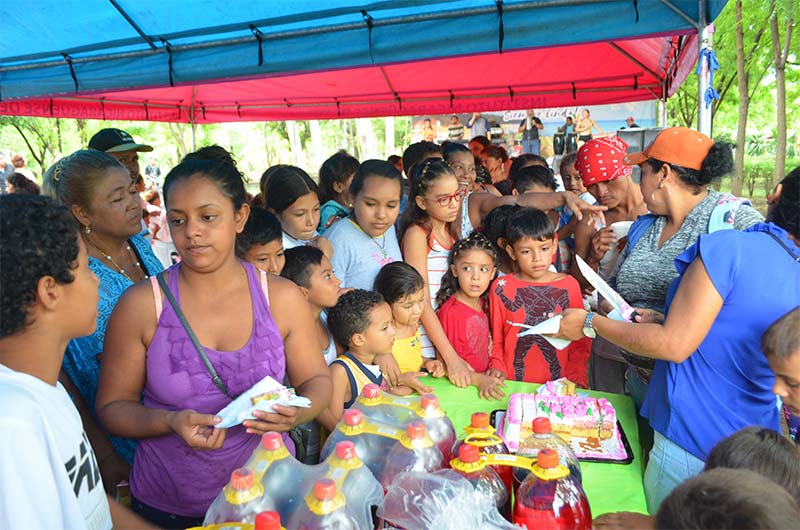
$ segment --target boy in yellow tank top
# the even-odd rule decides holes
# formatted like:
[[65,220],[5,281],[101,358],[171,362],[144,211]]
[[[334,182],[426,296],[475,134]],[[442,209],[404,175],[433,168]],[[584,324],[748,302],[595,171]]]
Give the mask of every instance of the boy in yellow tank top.
[[341,295],[336,306],[328,311],[328,326],[336,341],[347,346],[348,351],[336,359],[330,366],[333,388],[332,398],[327,408],[316,420],[330,431],[342,417],[344,410],[350,407],[360,393],[364,385],[372,383],[380,385],[391,393],[398,395],[406,395],[415,391],[422,393],[430,392],[432,389],[420,383],[417,378],[425,374],[418,372],[402,373],[399,386],[390,387],[383,377],[378,366],[373,363],[378,354],[391,354],[396,332],[394,327],[391,308],[379,293],[357,289]]

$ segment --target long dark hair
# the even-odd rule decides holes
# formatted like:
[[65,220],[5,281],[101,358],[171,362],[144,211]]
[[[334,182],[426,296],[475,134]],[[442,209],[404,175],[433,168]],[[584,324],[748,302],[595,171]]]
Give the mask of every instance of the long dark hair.
[[[469,250],[481,250],[487,253],[492,259],[496,275],[500,265],[500,256],[497,246],[489,240],[486,236],[479,232],[473,231],[469,236],[455,243],[449,254],[447,262],[447,269],[442,278],[440,289],[437,293],[435,303],[435,307],[440,307],[443,303],[457,292],[459,288],[458,280],[451,270],[458,256]],[[485,300],[488,295],[488,289],[480,296]]]
[[385,264],[377,274],[374,284],[374,290],[382,295],[386,301],[390,305],[407,296],[414,295],[426,286],[422,277],[416,269],[407,263],[400,261]]
[[319,171],[319,199],[321,204],[336,198],[337,194],[333,187],[334,182],[344,183],[359,169],[359,161],[344,150],[340,150],[327,159],[322,165]]
[[273,168],[269,168],[262,177],[262,185],[261,189],[266,208],[273,211],[279,215],[288,208],[301,197],[312,192],[319,196],[319,190],[317,185],[305,171],[299,167],[287,165],[280,165]]
[[[450,175],[455,178],[453,171],[442,159],[429,159],[416,165],[412,173],[409,194],[408,205],[401,221],[400,240],[411,225],[419,225],[425,232],[429,237],[432,229],[429,219],[429,214],[418,205],[416,199],[425,195],[433,182],[444,176]],[[453,227],[449,222],[448,230],[455,239],[457,235],[452,233]]]

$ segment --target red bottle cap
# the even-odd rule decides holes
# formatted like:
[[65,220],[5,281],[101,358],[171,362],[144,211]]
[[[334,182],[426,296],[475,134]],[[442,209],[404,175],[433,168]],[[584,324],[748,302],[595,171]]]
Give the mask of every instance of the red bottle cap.
[[434,406],[438,407],[439,404],[438,399],[434,394],[423,394],[420,401],[422,409],[426,409],[430,406]]
[[355,444],[351,441],[342,441],[337,443],[335,448],[337,457],[344,460],[355,458],[356,454]]
[[314,488],[314,495],[317,500],[331,500],[335,498],[336,494],[336,483],[330,479],[321,479],[316,481]]
[[380,387],[375,384],[368,384],[363,387],[362,391],[362,395],[366,398],[376,398],[380,396]]
[[551,423],[549,419],[545,417],[538,417],[533,420],[532,425],[532,429],[535,434],[548,434],[552,432],[552,428]]
[[464,444],[460,446],[459,445],[458,456],[461,461],[465,463],[474,463],[480,461],[480,452],[479,447],[467,444]]
[[281,530],[281,523],[279,513],[272,511],[267,511],[257,514],[255,518],[254,530]]
[[267,450],[274,451],[283,448],[283,441],[282,437],[280,433],[274,432],[266,432],[262,437],[261,443],[263,448]]
[[360,425],[363,419],[363,415],[361,411],[357,409],[349,409],[344,412],[344,421],[345,425],[349,426],[353,426]]
[[234,490],[246,490],[252,488],[254,481],[254,476],[251,470],[244,468],[238,468],[232,472],[231,479],[231,483]]
[[412,439],[417,439],[424,438],[427,433],[427,429],[425,424],[421,421],[413,421],[408,424],[407,428],[407,432],[408,436]]
[[489,415],[483,412],[477,412],[472,414],[471,419],[471,426],[474,428],[487,428],[490,424],[490,420]]
[[547,448],[539,451],[537,458],[537,463],[539,467],[546,469],[550,469],[554,468],[558,466],[559,462],[558,452],[553,449]]

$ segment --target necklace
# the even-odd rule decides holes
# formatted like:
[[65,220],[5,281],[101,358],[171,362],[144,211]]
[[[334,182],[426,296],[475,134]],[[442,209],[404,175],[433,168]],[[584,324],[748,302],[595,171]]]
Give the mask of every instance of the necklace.
[[358,223],[348,218],[348,219],[352,224],[378,247],[382,254],[382,263],[386,264],[392,261],[389,257],[386,251],[386,232],[381,237],[381,243],[378,242],[378,238],[370,235],[364,231]]
[[[93,248],[95,249],[107,260],[116,268],[118,272],[124,276],[129,280],[134,283],[136,283],[117,262],[113,259],[111,255],[99,248],[90,238],[86,237],[86,239]],[[143,273],[145,279],[149,278],[138,260],[136,260],[135,264]],[[126,243],[126,250],[130,255],[131,249],[130,245]],[[135,254],[133,259],[136,259]]]

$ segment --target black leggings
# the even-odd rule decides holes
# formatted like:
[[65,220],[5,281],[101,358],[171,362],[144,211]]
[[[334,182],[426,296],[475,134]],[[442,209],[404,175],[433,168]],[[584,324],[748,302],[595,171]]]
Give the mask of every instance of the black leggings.
[[204,517],[198,518],[173,514],[159,510],[143,503],[131,495],[131,508],[137,514],[160,528],[167,529],[184,529],[192,527],[202,526]]

